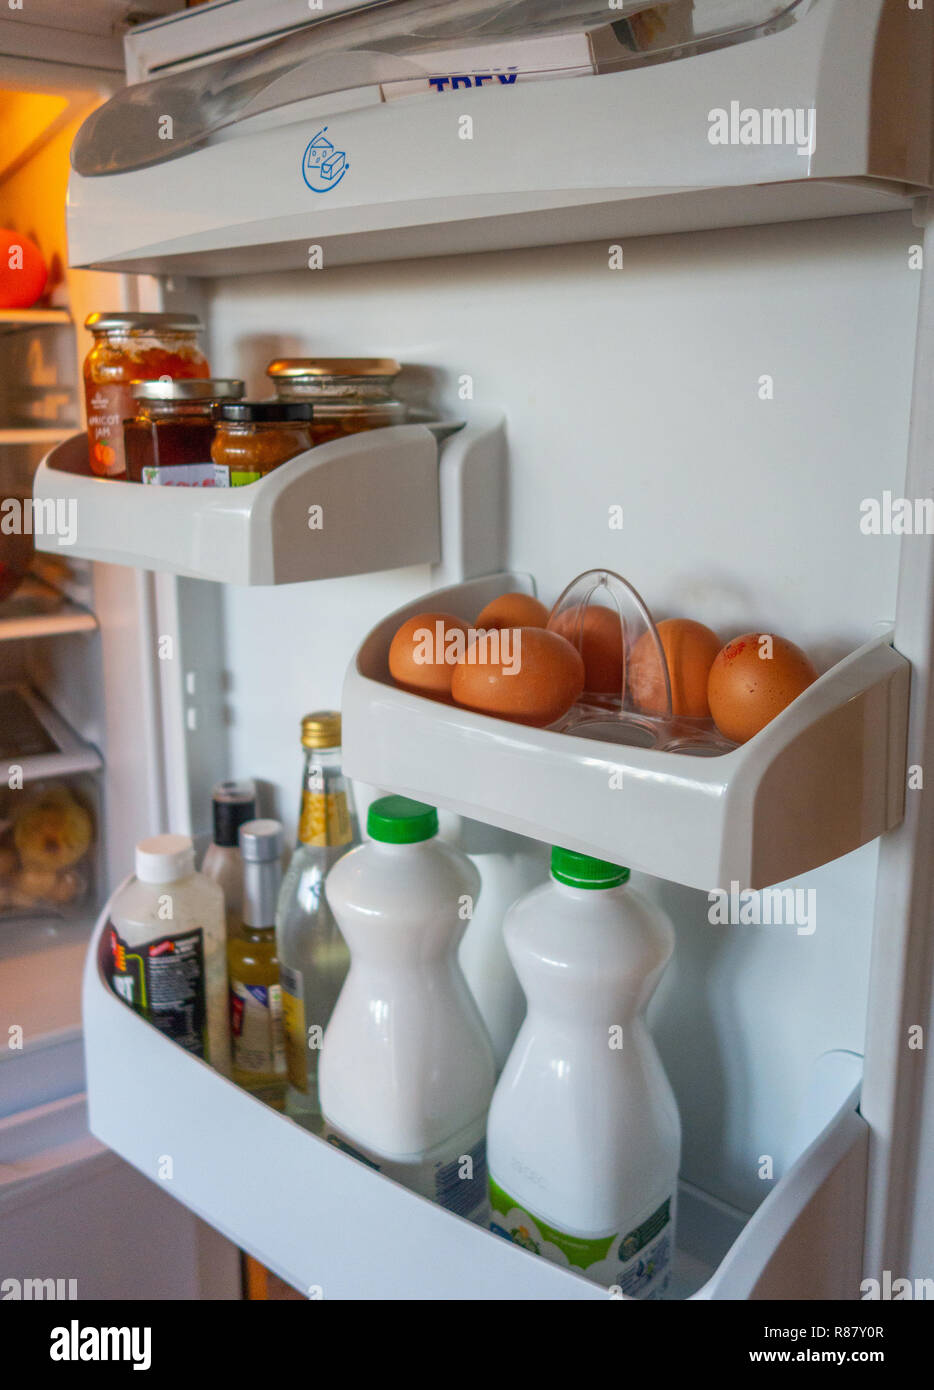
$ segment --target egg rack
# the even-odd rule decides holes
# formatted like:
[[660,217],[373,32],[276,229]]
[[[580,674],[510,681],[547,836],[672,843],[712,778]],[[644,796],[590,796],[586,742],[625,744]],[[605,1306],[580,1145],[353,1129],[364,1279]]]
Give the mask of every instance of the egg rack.
[[897,825],[904,815],[909,664],[891,645],[891,634],[873,638],[830,669],[747,743],[714,757],[620,745],[551,729],[530,728],[408,693],[395,685],[388,671],[388,649],[394,633],[404,620],[424,610],[448,611],[469,623],[490,600],[508,591],[535,592],[528,575],[500,573],[438,590],[390,614],[363,640],[348,669],[342,694],[344,769],[352,776],[533,838],[602,857],[689,887],[761,889],[800,875],[855,849]]

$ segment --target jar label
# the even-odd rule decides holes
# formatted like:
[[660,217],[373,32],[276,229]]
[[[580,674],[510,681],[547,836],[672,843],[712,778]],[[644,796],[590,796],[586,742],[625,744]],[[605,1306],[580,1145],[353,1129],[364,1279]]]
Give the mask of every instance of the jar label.
[[87,383],[86,396],[90,465],[95,475],[111,477],[125,474],[126,468],[123,435],[123,420],[133,417],[135,408],[130,385],[125,383],[102,385]]
[[225,466],[207,462],[165,466],[147,465],[142,468],[142,484],[149,485],[198,487],[229,487],[229,469]]
[[203,934],[200,929],[131,946],[119,935],[112,921],[109,925],[112,986],[116,993],[138,1013],[167,1036],[198,1057],[205,1058],[205,976]]
[[259,480],[263,475],[257,471],[246,471],[233,469],[229,469],[229,485],[232,487],[248,485]]
[[661,1297],[669,1283],[673,1241],[673,1197],[669,1197],[629,1231],[594,1237],[573,1236],[533,1216],[490,1177],[490,1197],[493,1214],[490,1229],[521,1247],[565,1267],[577,1268],[589,1278],[630,1298],[655,1299]]

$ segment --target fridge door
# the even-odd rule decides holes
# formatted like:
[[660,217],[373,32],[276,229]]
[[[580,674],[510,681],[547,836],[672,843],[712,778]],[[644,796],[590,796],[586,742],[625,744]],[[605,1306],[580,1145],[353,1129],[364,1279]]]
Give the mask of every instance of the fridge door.
[[240,1295],[238,1253],[167,1194],[141,1176],[88,1133],[85,1097],[82,1093],[0,1120],[0,1292],[4,1299],[238,1299]]

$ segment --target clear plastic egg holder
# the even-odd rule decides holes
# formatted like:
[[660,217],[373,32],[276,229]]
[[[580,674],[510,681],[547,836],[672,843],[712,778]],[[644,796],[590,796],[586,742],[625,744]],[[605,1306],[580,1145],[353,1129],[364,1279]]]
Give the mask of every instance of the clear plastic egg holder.
[[[555,730],[614,744],[703,756],[719,756],[735,747],[719,733],[711,719],[677,716],[672,713],[671,686],[663,646],[651,614],[638,592],[621,576],[609,570],[597,569],[582,573],[567,586],[554,606],[546,626],[573,643],[588,665],[589,636],[595,629],[601,632],[604,670],[595,672],[598,663],[592,660],[588,669],[592,683],[602,688],[586,689],[571,709],[550,727]],[[620,623],[619,661],[614,644],[612,660],[607,660],[614,618]],[[593,610],[604,610],[612,616],[594,618]]]

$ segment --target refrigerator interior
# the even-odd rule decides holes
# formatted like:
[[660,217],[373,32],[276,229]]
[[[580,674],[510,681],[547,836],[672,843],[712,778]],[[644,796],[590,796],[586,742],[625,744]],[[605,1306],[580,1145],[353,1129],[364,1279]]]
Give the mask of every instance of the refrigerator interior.
[[[106,831],[110,813],[104,764],[110,748],[104,659],[112,657],[113,639],[101,633],[95,607],[93,566],[86,561],[36,554],[24,583],[0,603],[0,686],[25,690],[51,731],[46,753],[24,757],[16,752],[9,703],[2,706],[4,871],[0,894],[0,1028],[6,1044],[0,1054],[0,1278],[24,1289],[29,1280],[61,1280],[59,1297],[155,1299],[240,1296],[237,1253],[219,1235],[94,1138],[88,1130],[81,1018],[81,979],[91,928],[108,891]],[[42,90],[43,72],[32,69],[21,85],[0,90],[0,122],[4,151],[0,167],[0,225],[34,238],[50,268],[50,305],[0,314],[0,482],[4,499],[30,497],[34,470],[51,442],[80,429],[83,407],[79,368],[83,347],[73,325],[103,299],[121,303],[124,288],[116,275],[67,269],[65,206],[70,145],[84,117],[103,94],[97,83],[82,87],[74,70]],[[81,889],[61,908],[21,889],[22,873],[10,848],[7,818],[48,788],[66,789],[92,817],[92,845],[74,872]],[[22,788],[13,773],[23,768]]]
[[[272,356],[386,354],[404,361],[403,390],[446,415],[474,407],[503,409],[508,422],[508,566],[533,574],[546,604],[582,569],[605,564],[633,581],[657,617],[690,615],[726,636],[759,628],[787,633],[825,669],[894,618],[899,537],[862,534],[860,502],[903,487],[919,276],[907,268],[919,234],[908,214],[894,214],[626,241],[624,271],[609,269],[607,243],[202,282],[212,367],[264,391],[264,367]],[[768,1154],[778,1179],[792,1156],[796,1122],[817,1058],[828,1050],[863,1052],[877,849],[873,844],[794,882],[815,894],[815,928],[711,926],[706,894],[642,876],[641,884],[665,906],[677,925],[678,949],[653,1010],[654,1030],[684,1118],[684,1178],[745,1213],[755,1210],[773,1183],[758,1176]],[[172,581],[195,614],[184,640],[195,662],[199,690],[222,706],[224,731],[185,804],[178,790],[172,827],[207,831],[211,779],[252,775],[264,782],[268,808],[294,829],[298,787],[297,721],[307,708],[338,706],[344,672],[361,637],[387,612],[433,588],[429,567],[264,589]],[[199,650],[212,625],[216,614],[217,670]],[[623,530],[609,529],[612,505],[624,508]]]
[[[766,73],[753,43],[688,64],[664,64],[627,77],[564,83],[552,109],[546,83],[517,91],[516,146],[535,151],[526,188],[509,141],[512,113],[499,93],[469,95],[497,139],[462,151],[467,181],[490,196],[475,206],[462,191],[424,104],[399,102],[391,118],[399,147],[417,141],[428,156],[408,173],[422,221],[400,200],[398,171],[380,144],[381,108],[341,113],[363,200],[344,185],[320,212],[326,268],[297,270],[308,252],[298,160],[316,110],[286,110],[219,135],[189,157],[107,179],[73,177],[73,252],[78,262],[147,273],[121,283],[126,307],[196,309],[203,317],[212,372],[245,378],[249,395],[267,395],[266,362],[287,355],[388,355],[402,360],[401,395],[446,417],[504,414],[508,457],[503,568],[532,576],[547,605],[578,572],[602,565],[629,578],[658,617],[690,616],[721,634],[774,630],[805,648],[822,672],[892,625],[904,545],[897,534],[869,535],[860,528],[861,503],[904,492],[921,277],[908,176],[874,179],[879,151],[861,102],[817,151],[809,180],[792,151],[756,150],[740,176],[737,151],[712,154],[697,116],[720,74]],[[868,1127],[853,1107],[868,1023],[884,1034],[898,971],[880,964],[878,887],[898,879],[897,851],[882,878],[878,840],[790,884],[810,897],[806,925],[717,927],[709,921],[707,894],[660,876],[635,880],[667,909],[676,927],[676,954],[652,1007],[652,1026],[682,1114],[685,1232],[706,1227],[705,1253],[677,1284],[676,1297],[696,1292],[743,1228],[783,1253],[784,1266],[771,1286],[729,1264],[713,1297],[800,1296],[803,1266],[817,1272],[814,1297],[853,1296],[862,1240]],[[279,815],[293,836],[300,774],[299,721],[306,709],[336,707],[357,645],[386,615],[448,581],[428,564],[315,582],[245,588],[98,563],[92,569],[105,706],[76,707],[66,666],[43,665],[43,690],[70,710],[79,732],[97,728],[105,758],[110,888],[130,870],[134,840],[165,829],[207,835],[212,783],[229,776],[259,779],[263,813]],[[378,1296],[378,1254],[405,1232],[397,1279],[415,1297],[429,1289],[417,1249],[434,1241],[438,1288],[458,1289],[477,1274],[502,1296],[597,1296],[580,1283],[384,1184],[245,1096],[142,1025],[108,994],[93,950],[85,974],[92,1128],[148,1175],[168,1136],[189,1161],[177,1190],[187,1205],[299,1288],[317,1287],[319,1261],[345,1296]],[[843,9],[833,3],[800,9],[824,46],[801,77],[803,99],[836,95]],[[233,1133],[276,1166],[285,1192],[316,1166],[294,1226],[279,1194],[248,1192],[224,1148]],[[141,1065],[152,1079],[152,1099],[132,1112],[119,1106],[120,1078]],[[646,137],[621,148],[605,122],[608,92]],[[809,1218],[800,1165],[806,1148],[815,1184],[838,1182],[836,1196]],[[876,1047],[874,1107],[894,1110],[895,1071]],[[360,1212],[379,1200],[368,1262],[349,1251]],[[644,117],[639,90],[673,113],[678,138]],[[142,34],[136,76],[159,54],[159,25]],[[795,25],[771,42],[797,77]],[[250,159],[268,169],[268,201],[249,188]],[[835,1222],[834,1250],[813,1260],[823,1221]],[[556,191],[550,155],[566,174],[569,152],[584,162]],[[829,1137],[823,1127],[848,1096],[851,1113]],[[592,148],[573,142],[574,120],[590,121]],[[782,1214],[761,1204],[785,1179]],[[900,899],[893,920],[897,941],[911,910]],[[489,526],[490,499],[463,526]],[[815,211],[902,210],[814,219]],[[700,186],[672,195],[686,166]],[[908,21],[886,6],[889,38]],[[175,643],[171,660],[157,659],[165,637]],[[173,214],[149,225],[158,200]],[[868,1003],[874,949],[876,1001]]]

